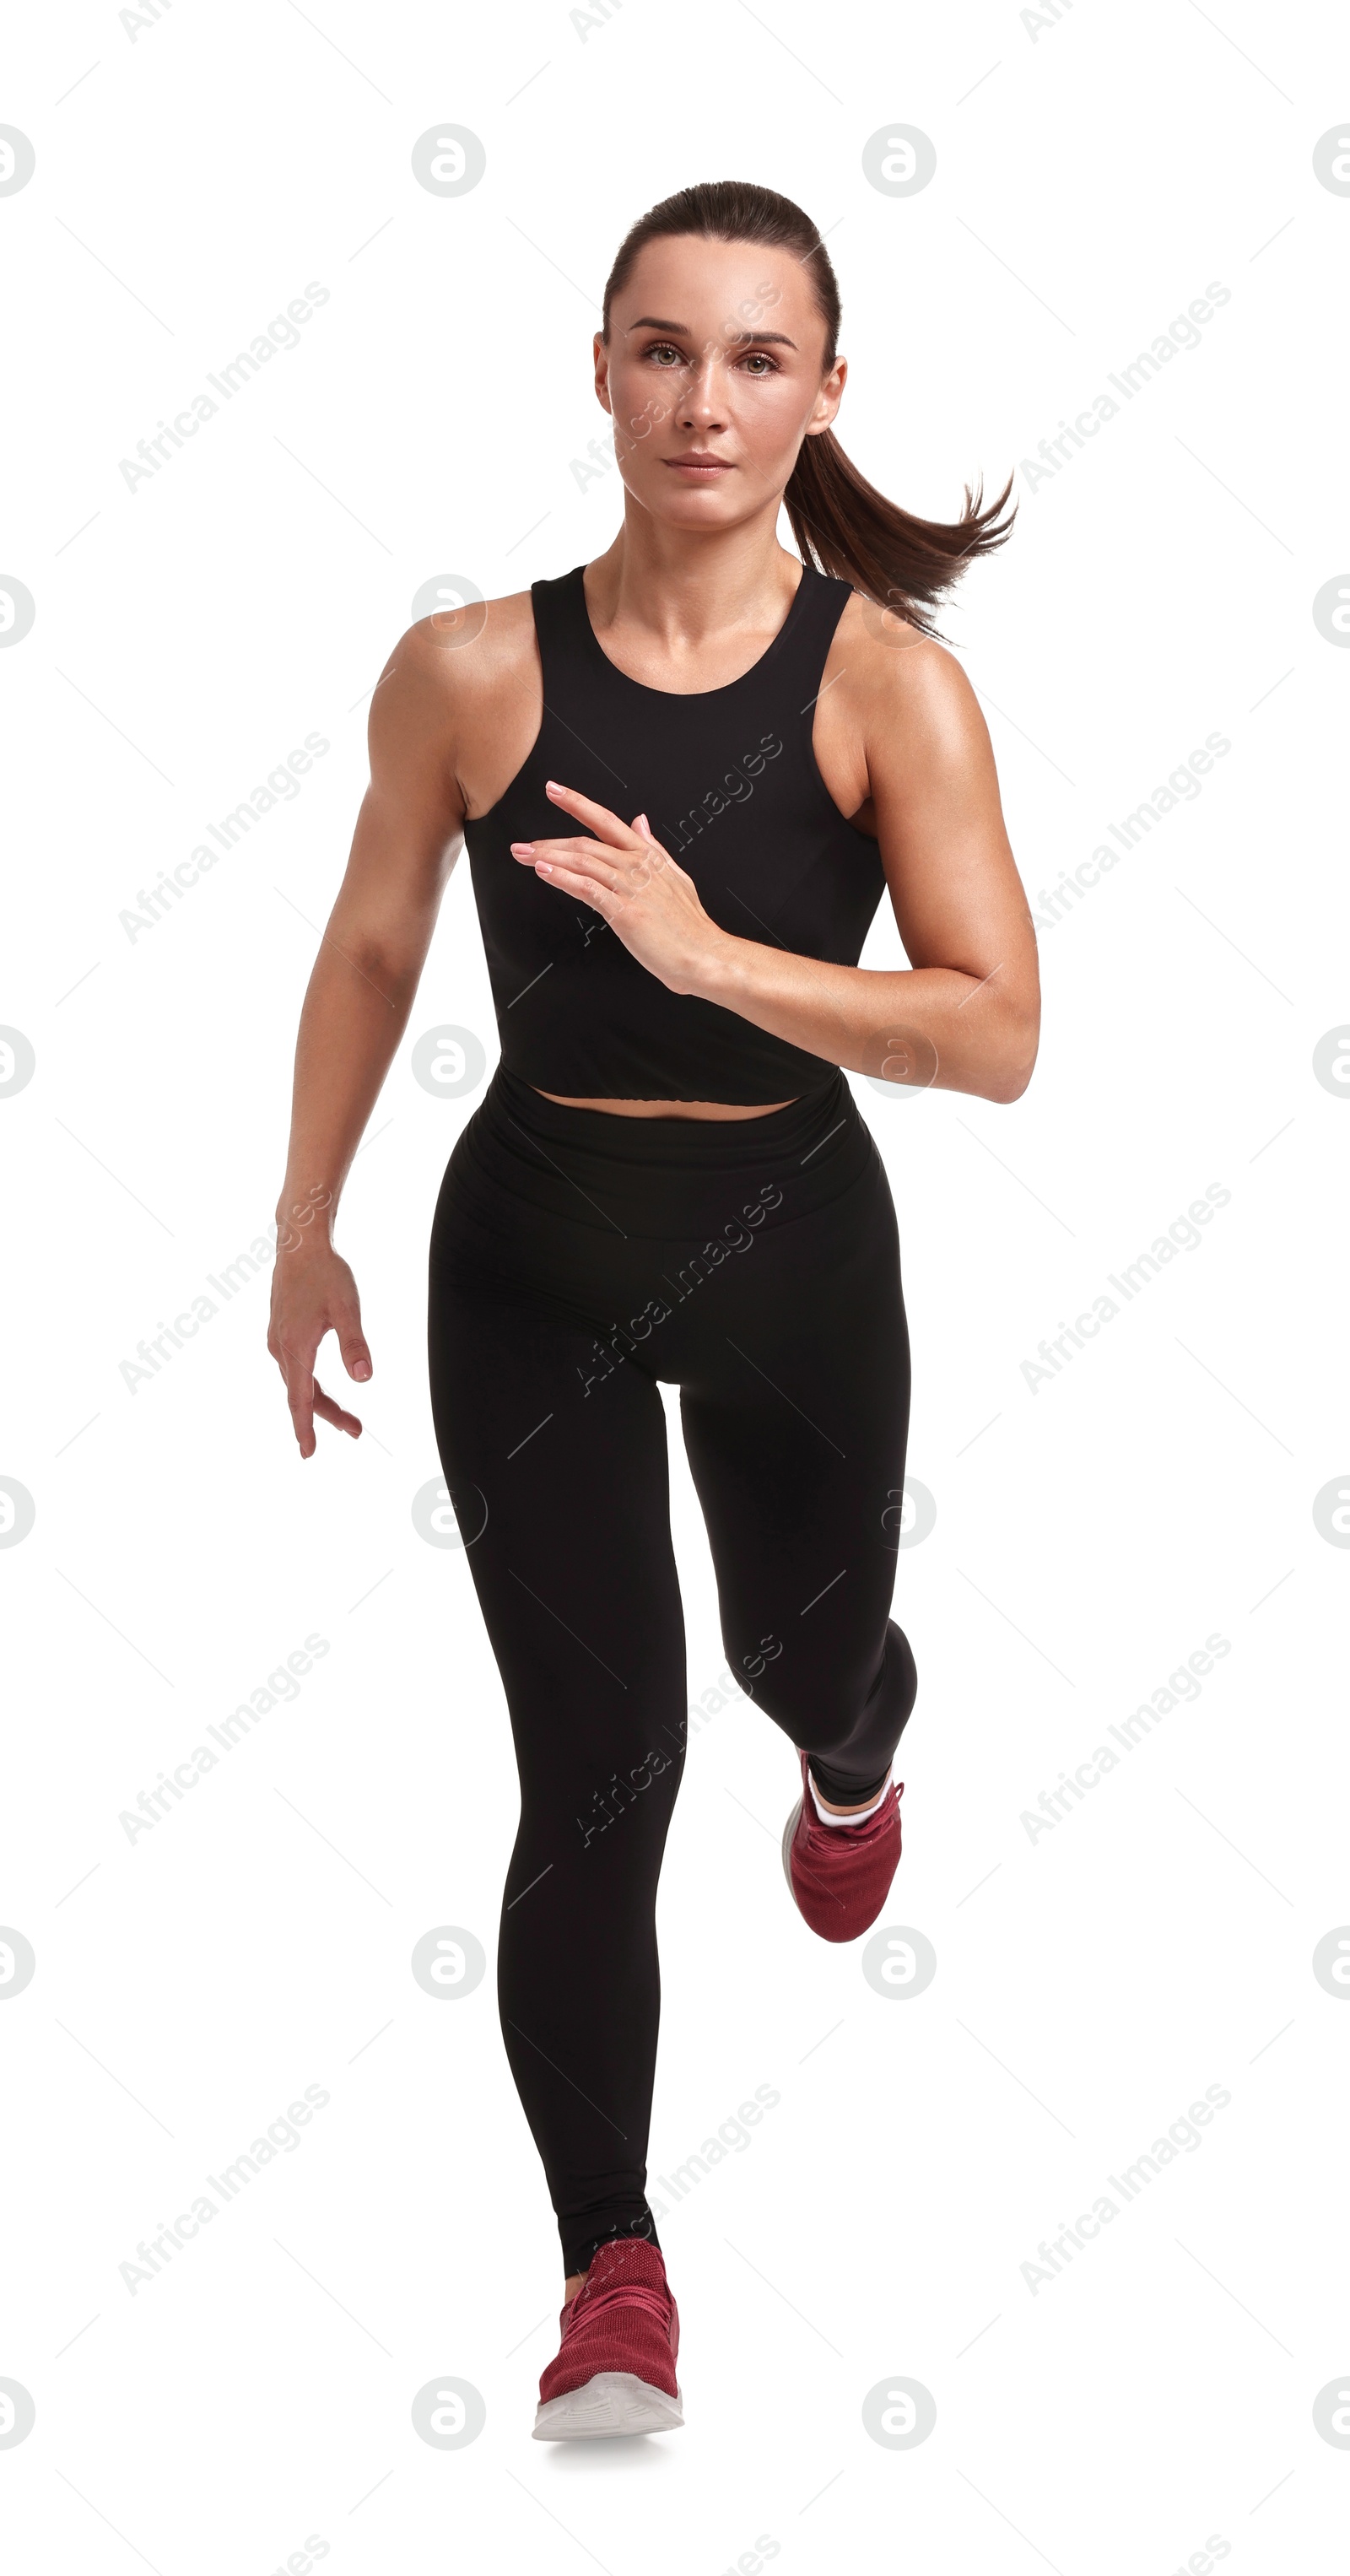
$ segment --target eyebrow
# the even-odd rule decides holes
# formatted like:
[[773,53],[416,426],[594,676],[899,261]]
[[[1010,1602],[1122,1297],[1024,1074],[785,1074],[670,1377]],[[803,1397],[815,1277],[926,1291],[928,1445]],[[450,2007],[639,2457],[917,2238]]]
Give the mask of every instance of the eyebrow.
[[[641,317],[626,329],[625,334],[643,328],[654,328],[669,332],[672,336],[689,339],[694,336],[689,327],[658,317]],[[795,349],[797,345],[785,334],[773,332],[745,331],[733,335],[733,345],[749,341],[760,343],[777,343]]]

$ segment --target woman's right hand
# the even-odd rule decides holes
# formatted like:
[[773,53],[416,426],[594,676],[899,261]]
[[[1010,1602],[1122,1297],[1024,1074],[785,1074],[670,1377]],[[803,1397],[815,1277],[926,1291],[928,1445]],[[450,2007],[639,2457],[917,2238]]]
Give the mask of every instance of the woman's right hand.
[[361,1328],[360,1301],[351,1268],[325,1240],[296,1239],[292,1229],[282,1229],[278,1238],[267,1346],[282,1372],[301,1458],[312,1456],[316,1446],[314,1416],[358,1439],[362,1422],[325,1393],[313,1373],[318,1348],[328,1330],[336,1332],[341,1357],[349,1377],[360,1382],[372,1376],[371,1356]]
[[465,635],[441,636],[435,619],[423,619],[402,637],[372,693],[368,737],[372,776],[358,815],[350,856],[306,988],[296,1045],[290,1138],[279,1202],[268,1348],[281,1370],[302,1460],[315,1454],[315,1417],[358,1439],[362,1422],[320,1388],[312,1374],[318,1347],[332,1330],[349,1376],[363,1382],[373,1374],[355,1281],[331,1242],[335,1206],[406,1026],[466,817],[458,782],[460,734],[487,719],[478,711],[496,687],[496,645],[482,686],[467,686]]

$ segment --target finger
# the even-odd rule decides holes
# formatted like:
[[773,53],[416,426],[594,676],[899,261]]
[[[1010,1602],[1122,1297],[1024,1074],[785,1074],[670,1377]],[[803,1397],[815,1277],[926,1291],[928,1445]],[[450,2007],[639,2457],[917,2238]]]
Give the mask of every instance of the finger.
[[625,881],[621,871],[597,863],[570,858],[555,861],[541,860],[537,863],[537,874],[547,879],[556,879],[563,870],[569,875],[603,887],[620,898],[624,891]]
[[573,873],[588,876],[618,892],[625,882],[624,871],[616,852],[598,856],[599,845],[545,842],[531,845],[513,845],[513,853],[526,865],[533,866],[539,875],[552,878],[563,866]]
[[620,843],[604,843],[592,837],[540,837],[527,841],[511,842],[510,847],[514,855],[527,857],[531,861],[541,858],[553,859],[560,857],[586,864],[595,859],[614,866],[645,854],[647,846],[638,835],[626,830]]
[[295,1353],[288,1353],[283,1349],[279,1355],[279,1363],[286,1383],[287,1399],[301,1456],[306,1459],[313,1454],[316,1444],[313,1423],[315,1388],[311,1364]]
[[677,864],[653,832],[648,816],[644,813],[635,819],[633,830],[639,846],[639,855],[643,860],[654,859],[659,863],[672,866]]
[[373,1368],[371,1353],[362,1331],[358,1307],[343,1309],[332,1318],[332,1328],[337,1334],[340,1353],[348,1375],[356,1381],[366,1381],[371,1377]]
[[622,843],[629,830],[610,809],[555,781],[546,781],[546,791],[552,799],[583,820],[603,839],[611,839]]
[[360,1419],[329,1397],[315,1380],[314,1385],[313,1407],[316,1414],[326,1422],[356,1438],[361,1437],[362,1427]]
[[623,909],[623,898],[594,878],[562,867],[558,867],[546,872],[540,872],[544,883],[581,900],[608,920]]

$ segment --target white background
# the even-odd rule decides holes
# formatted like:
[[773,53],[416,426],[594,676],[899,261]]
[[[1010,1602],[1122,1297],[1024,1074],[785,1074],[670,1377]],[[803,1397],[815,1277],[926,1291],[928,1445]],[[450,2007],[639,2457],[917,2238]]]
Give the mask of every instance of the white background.
[[[1350,204],[1314,176],[1313,147],[1350,105],[1350,68],[1330,11],[1079,2],[1071,13],[628,3],[621,11],[188,0],[138,26],[74,3],[12,23],[2,115],[34,141],[35,176],[0,204],[7,284],[6,570],[36,599],[33,631],[0,658],[7,740],[8,960],[0,1013],[36,1050],[34,1078],[0,1104],[11,1232],[3,1471],[35,1498],[35,1526],[0,1562],[16,1676],[6,1691],[2,1918],[33,1944],[36,1975],[5,2002],[7,2279],[0,2372],[32,2393],[36,2425],[0,2462],[15,2576],[250,2576],[326,2555],[334,2573],[464,2565],[658,2572],[885,2564],[1113,2576],[1324,2565],[1343,2542],[1350,2457],[1314,2429],[1315,2397],[1350,2366],[1344,2189],[1346,2003],[1313,1977],[1313,1945],[1350,1916],[1337,1608],[1348,1560],[1314,1525],[1313,1498],[1344,1473],[1344,1099],[1314,1078],[1313,1048],[1347,1018],[1343,787],[1333,766],[1350,662],[1313,624],[1312,599],[1350,563],[1337,332]],[[298,1464],[256,1279],[134,1394],[118,1366],[264,1229],[281,1183],[297,1010],[364,786],[367,694],[424,581],[457,572],[490,598],[594,557],[617,527],[617,475],[580,487],[572,463],[609,430],[590,383],[602,282],[628,223],[676,186],[729,175],[785,190],[825,232],[843,287],[844,446],[897,501],[944,519],[980,473],[988,496],[1216,280],[1231,300],[1089,446],[1021,498],[1015,534],[942,620],[987,712],[1013,845],[1034,905],[1214,730],[1232,746],[1203,784],[1043,937],[1044,1042],[1022,1101],[860,1095],[896,1195],[916,1373],[910,1469],[937,1500],[933,1534],[897,1559],[921,1691],[904,1747],[906,1853],[885,1922],[923,1930],[939,1965],[923,1995],[886,1997],[792,1912],[775,1843],[796,1786],[791,1748],[739,1699],[694,1732],[659,1901],[665,2001],[650,2168],[680,2164],[762,2083],[781,2101],[661,2224],[682,2322],[687,2428],[675,2439],[545,2449],[527,2438],[561,2296],[555,2226],[496,2028],[491,1961],[516,1797],[507,1721],[462,1553],[424,1544],[410,1502],[437,1469],[425,1381],[425,1240],[444,1161],[475,1100],[431,1098],[408,1069],[414,1039],[444,1023],[496,1040],[466,861],[456,871],[417,1005],[341,1209],[376,1364],[363,1437]],[[117,1819],[313,1631],[330,1645],[296,1697],[134,1844]],[[117,918],[314,729],[332,746],[291,800],[135,942]],[[330,299],[265,372],[134,493],[118,466],[314,278]],[[118,2268],[312,2084],[332,2097],[301,2137],[133,2296]],[[1093,1342],[1032,1393],[1021,1365],[1213,1182],[1230,1202]],[[1084,1801],[1034,1842],[1020,1818],[1215,1631],[1230,1654]],[[1213,2084],[1230,2103],[1048,2286],[1021,2269]],[[723,1667],[706,1545],[678,1448],[675,1503],[695,1705]],[[435,2002],[409,1972],[414,1941],[447,1923],[475,1931],[490,1959],[475,1993]],[[482,137],[486,176],[459,199],[417,185],[411,147],[440,118]],[[887,117],[933,137],[937,176],[909,199],[871,185],[861,154]],[[485,2430],[451,2453],[417,2438],[412,2397],[448,2373],[482,2392]],[[936,2429],[914,2450],[870,2438],[862,2400],[899,2374],[933,2393]],[[904,962],[879,922],[864,962]]]

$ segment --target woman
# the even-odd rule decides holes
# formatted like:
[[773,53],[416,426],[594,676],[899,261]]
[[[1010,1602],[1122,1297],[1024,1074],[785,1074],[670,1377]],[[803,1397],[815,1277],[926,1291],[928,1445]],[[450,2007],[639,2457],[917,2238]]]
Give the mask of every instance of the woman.
[[[617,254],[593,358],[626,492],[622,529],[592,564],[405,633],[373,694],[370,789],[303,1010],[269,1347],[282,1368],[302,1458],[315,1451],[314,1417],[357,1437],[361,1424],[313,1378],[317,1346],[331,1328],[352,1379],[372,1373],[353,1276],[330,1242],[331,1213],[407,1020],[451,864],[467,843],[500,1032],[502,1061],[450,1157],[433,1222],[428,1349],[437,1444],[512,1717],[522,1809],[501,1915],[498,1985],[504,2044],[557,2211],[565,2274],[561,2350],[542,2375],[536,2437],[567,2438],[678,2426],[678,2319],[644,2186],[658,2013],[654,1896],[685,1745],[684,1629],[670,1537],[662,1382],[679,1386],[684,1442],[708,1528],[730,1665],[795,1749],[801,1784],[782,1845],[791,1896],[813,1932],[848,1942],[877,1920],[901,1850],[893,1755],[916,1694],[914,1657],[890,1610],[908,1417],[909,1357],[894,1210],[883,1167],[840,1069],[1012,1101],[1029,1081],[1039,1029],[1036,947],[976,698],[924,614],[973,556],[1007,537],[1000,501],[944,527],[907,516],[857,475],[831,433],[845,379],[836,278],[812,223],[791,201],[746,183],[687,188],[642,217]],[[893,973],[856,965],[884,887],[913,966]],[[802,560],[776,539],[782,502]]]

